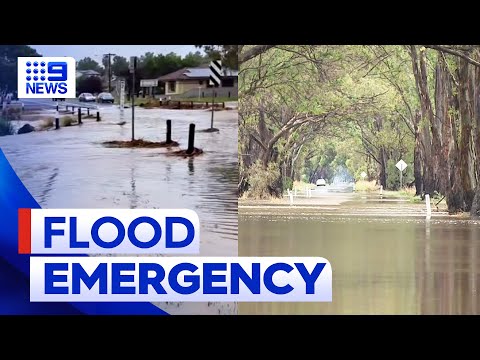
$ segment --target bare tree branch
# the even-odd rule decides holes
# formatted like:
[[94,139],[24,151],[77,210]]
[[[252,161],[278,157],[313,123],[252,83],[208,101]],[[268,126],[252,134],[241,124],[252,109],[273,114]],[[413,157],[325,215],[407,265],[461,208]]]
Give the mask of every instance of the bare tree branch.
[[239,63],[241,64],[249,60],[254,58],[259,55],[266,52],[266,51],[275,46],[276,45],[257,45],[247,50],[243,53],[239,53]]
[[453,55],[461,58],[465,60],[471,64],[475,66],[480,67],[480,62],[477,61],[473,59],[461,52],[441,45],[423,45],[427,48],[435,49],[435,50]]

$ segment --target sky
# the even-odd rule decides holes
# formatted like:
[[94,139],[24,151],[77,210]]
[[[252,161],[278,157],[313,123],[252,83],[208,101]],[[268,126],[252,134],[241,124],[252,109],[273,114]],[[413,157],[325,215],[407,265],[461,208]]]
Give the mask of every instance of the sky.
[[29,45],[33,48],[36,49],[38,53],[44,56],[71,56],[77,61],[85,57],[89,57],[101,64],[103,54],[111,53],[128,58],[131,56],[139,56],[143,55],[147,52],[152,52],[156,54],[164,53],[165,54],[173,52],[183,57],[190,52],[203,51],[197,48],[193,45]]

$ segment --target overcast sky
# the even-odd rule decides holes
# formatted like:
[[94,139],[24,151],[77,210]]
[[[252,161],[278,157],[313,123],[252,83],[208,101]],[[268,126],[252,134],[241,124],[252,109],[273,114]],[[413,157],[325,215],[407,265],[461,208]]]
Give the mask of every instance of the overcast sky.
[[197,48],[193,45],[29,45],[33,48],[36,49],[38,53],[44,56],[71,56],[77,61],[85,57],[90,57],[101,64],[103,54],[111,53],[125,57],[128,59],[131,56],[139,56],[143,55],[147,52],[151,52],[158,54],[162,53],[165,54],[173,52],[183,57],[190,52],[203,51]]

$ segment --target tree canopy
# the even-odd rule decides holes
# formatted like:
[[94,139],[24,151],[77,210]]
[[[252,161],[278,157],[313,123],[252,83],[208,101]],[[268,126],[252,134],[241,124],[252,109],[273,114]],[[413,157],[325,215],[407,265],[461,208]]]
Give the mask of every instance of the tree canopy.
[[15,91],[17,88],[17,57],[32,57],[41,56],[36,50],[26,45],[0,45],[0,92],[4,92]]
[[472,215],[480,214],[479,173],[480,147],[478,139],[480,128],[480,46],[430,45],[388,46],[376,45],[355,46],[307,45],[246,45],[240,47],[239,134],[240,193],[253,197],[277,196],[295,180],[314,181],[321,177],[331,181],[338,176],[359,179],[361,171],[386,189],[398,189],[400,185],[399,172],[395,165],[401,158],[409,165],[403,175],[405,186],[415,186],[418,195],[437,193],[446,197],[449,212],[471,211]]

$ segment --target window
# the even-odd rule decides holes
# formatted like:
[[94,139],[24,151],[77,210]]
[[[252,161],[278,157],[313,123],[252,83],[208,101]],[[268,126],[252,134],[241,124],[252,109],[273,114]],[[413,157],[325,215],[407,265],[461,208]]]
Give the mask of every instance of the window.
[[200,80],[199,83],[199,85],[203,85],[203,80]]
[[172,81],[173,82],[169,82],[169,92],[170,92],[174,93],[176,88],[176,82]]

